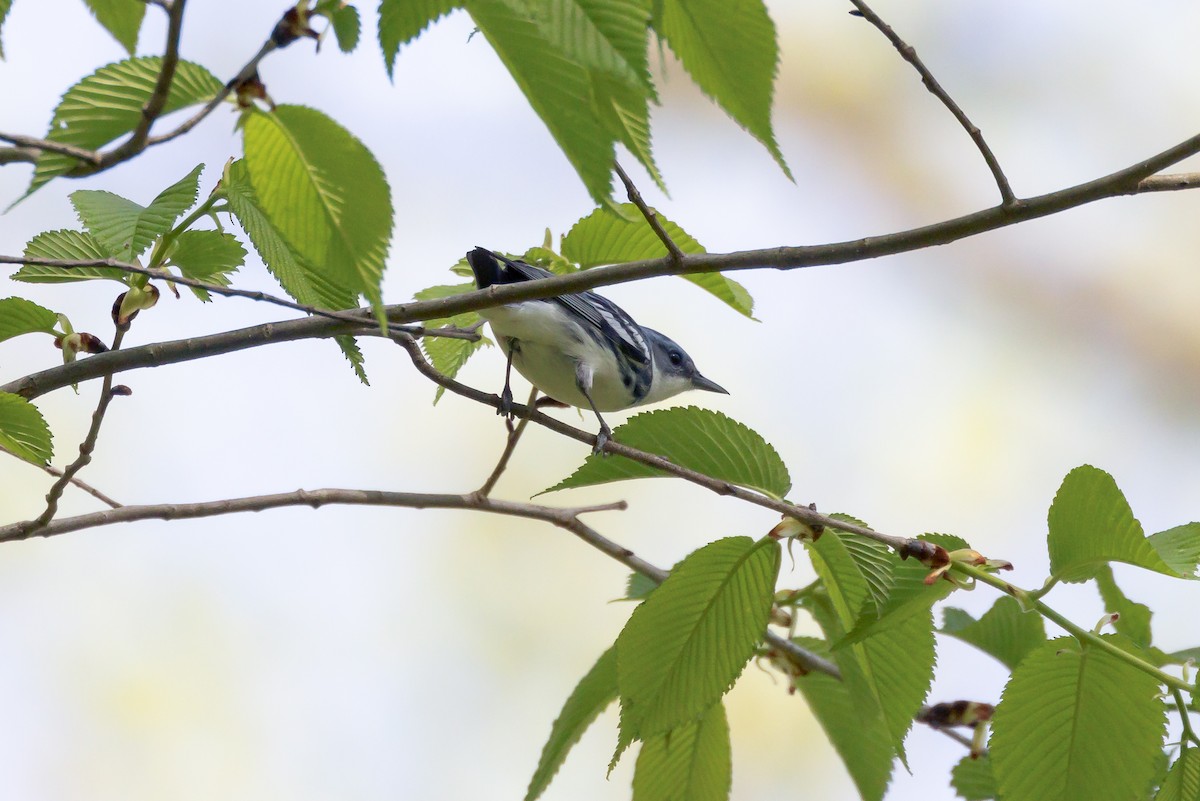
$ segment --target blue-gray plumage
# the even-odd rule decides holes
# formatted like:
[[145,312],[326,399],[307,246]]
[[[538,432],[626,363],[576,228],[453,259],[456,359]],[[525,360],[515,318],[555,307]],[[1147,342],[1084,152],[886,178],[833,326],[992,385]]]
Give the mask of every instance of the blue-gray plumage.
[[[601,425],[595,450],[601,450],[612,432],[599,412],[618,410],[662,400],[692,388],[728,394],[723,388],[700,374],[689,356],[680,346],[660,332],[640,326],[620,307],[592,291],[515,303],[479,312],[488,321],[509,361],[500,413],[511,413],[510,369],[514,367],[545,395],[559,402],[593,410]],[[553,275],[548,271],[478,247],[466,255],[479,288],[542,279]]]

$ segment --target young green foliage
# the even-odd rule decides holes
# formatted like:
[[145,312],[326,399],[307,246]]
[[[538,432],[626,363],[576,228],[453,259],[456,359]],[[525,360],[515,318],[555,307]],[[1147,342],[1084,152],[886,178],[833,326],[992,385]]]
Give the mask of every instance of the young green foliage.
[[723,801],[729,797],[732,777],[732,760],[729,728],[723,704],[718,701],[700,718],[648,739],[642,746],[636,764],[633,782],[633,801]]
[[617,640],[618,683],[621,703],[621,748],[634,740],[646,741],[698,719],[720,699],[741,673],[762,638],[769,616],[780,559],[780,546],[770,538],[756,542],[746,537],[731,537],[712,542],[689,555],[674,568],[664,583],[636,608]]
[[399,48],[413,40],[431,24],[453,10],[463,7],[463,3],[456,0],[382,0],[379,6],[378,37],[389,78],[393,78],[394,65]]
[[[783,498],[790,488],[790,478],[786,467],[776,450],[758,434],[744,425],[718,412],[692,407],[675,407],[636,414],[624,424],[614,429],[613,438],[620,443],[665,457],[675,464],[735,484],[755,489],[776,498]],[[544,491],[549,492],[628,479],[665,476],[664,472],[617,455],[601,456],[592,453],[572,475]]]
[[939,631],[975,646],[998,660],[1012,671],[1027,654],[1045,642],[1046,638],[1042,617],[1035,613],[1022,611],[1018,602],[1012,597],[1004,596],[997,599],[991,608],[977,621],[964,611],[950,607],[944,609],[943,628]]
[[1069,799],[1132,799],[1145,797],[1157,775],[1157,762],[1165,730],[1166,708],[1158,697],[1160,686],[1154,677],[1095,647],[1084,646],[1071,637],[1051,640],[1029,654],[1013,672],[993,717],[990,753],[999,796],[1027,801],[1065,801]]
[[98,21],[131,56],[135,53],[139,33],[144,17],[147,4],[144,0],[85,0],[86,4]]
[[597,203],[608,202],[611,192],[611,166],[614,156],[614,136],[592,111],[593,92],[591,78],[587,68],[556,46],[525,10],[515,8],[503,0],[468,0],[467,7],[479,28],[522,91],[533,109],[537,112]]
[[1106,565],[1097,572],[1096,584],[1107,611],[1119,615],[1113,624],[1117,632],[1127,637],[1140,648],[1148,648],[1152,643],[1151,621],[1152,613],[1149,607],[1131,600],[1122,592],[1116,583],[1111,567]]
[[271,112],[248,111],[242,119],[246,167],[258,206],[273,228],[304,263],[321,270],[333,285],[356,296],[365,294],[382,320],[380,285],[392,233],[393,215],[390,191],[382,169],[368,149],[342,126],[321,112],[301,106],[280,105]]
[[615,646],[608,648],[581,680],[569,696],[553,726],[525,795],[525,801],[534,801],[545,791],[569,752],[596,718],[617,696],[617,658]]
[[[900,561],[895,555],[889,553],[891,568],[886,598],[876,610],[865,604],[856,623],[843,639],[833,644],[835,650],[867,638],[890,626],[911,616],[926,612],[936,603],[946,598],[957,588],[955,584],[942,578],[930,584],[925,583],[930,571],[926,566],[915,560]],[[949,551],[967,547],[965,541],[949,535],[926,534],[919,539],[934,542]],[[863,538],[849,534],[845,539],[858,540]],[[847,547],[852,555],[860,549]]]
[[720,105],[734,120],[763,144],[787,176],[792,177],[776,141],[771,122],[774,83],[779,56],[775,26],[761,0],[743,0],[733,3],[722,0],[663,0],[655,6],[654,28],[663,38],[701,89]]
[[1154,797],[1154,801],[1200,801],[1200,747],[1193,745],[1189,747],[1185,743],[1185,747],[1181,750],[1177,759],[1172,765]]
[[[228,275],[244,264],[246,250],[239,240],[230,234],[214,230],[185,230],[176,235],[165,255],[164,266],[174,266],[187,278],[224,286],[230,283]],[[208,291],[198,287],[189,287],[201,301],[210,300]]]
[[[11,4],[12,0],[0,0],[0,32],[2,34],[3,24],[8,13],[11,8]],[[4,54],[2,41],[2,37],[0,37],[0,59],[4,59]]]
[[345,4],[339,0],[332,0],[332,2],[324,5],[333,6],[326,11],[335,35],[340,50],[344,53],[352,52],[357,47],[361,32],[361,23],[358,11],[355,6]]
[[974,759],[969,755],[962,758],[952,771],[951,783],[958,795],[966,801],[985,801],[996,797],[996,790],[990,757],[986,755]]
[[[904,760],[904,738],[930,687],[935,659],[932,616],[927,608],[899,619],[870,636],[835,651],[836,660],[856,704],[863,704],[864,714],[870,714],[870,705],[877,707],[896,754]],[[847,543],[858,537],[830,529],[817,542],[805,544],[826,592],[828,603],[810,607],[829,641],[838,642],[853,627],[871,598],[871,588]]]
[[1111,561],[1119,561],[1177,577],[1184,575],[1163,561],[1153,541],[1146,538],[1142,528],[1112,477],[1108,473],[1085,464],[1073,470],[1066,476],[1051,506],[1048,517],[1049,531],[1048,542],[1052,575],[1065,582],[1081,582],[1095,576],[1102,566]]
[[58,315],[50,310],[23,298],[11,297],[0,300],[0,342],[23,334],[40,332],[53,334],[58,323]]
[[179,181],[165,189],[146,207],[109,192],[94,190],[82,190],[72,193],[71,200],[82,223],[108,255],[126,262],[131,262],[146,250],[157,239],[171,230],[179,216],[193,206],[197,198],[199,177],[204,165],[198,165]]
[[[423,350],[435,368],[447,377],[454,378],[470,358],[483,347],[493,343],[483,336],[475,341],[442,337],[426,337],[421,340]],[[476,290],[474,283],[454,285],[445,285],[430,287],[415,294],[415,300],[424,301],[449,297]],[[450,317],[427,320],[423,323],[428,327],[440,327],[450,325],[461,328],[466,328],[479,322],[480,318],[477,312],[467,312]],[[446,389],[440,385],[435,392],[434,405],[438,402]]]
[[[585,268],[603,265],[659,258],[669,255],[666,247],[645,222],[633,204],[619,204],[614,211],[602,206],[578,221],[563,238],[561,247],[563,255]],[[753,298],[741,284],[719,273],[706,273],[681,276],[712,294],[740,313],[753,319]],[[705,248],[678,225],[656,211],[658,220],[671,239],[684,254],[705,253]]]
[[[813,671],[793,679],[794,685],[803,695],[811,710],[845,765],[863,801],[881,801],[889,785],[895,756],[895,750],[881,708],[870,699],[863,700],[853,695],[848,684],[824,673]],[[820,655],[830,657],[828,644],[818,638],[793,638],[801,646]]]
[[[28,258],[86,261],[107,259],[111,255],[91,233],[74,230],[60,229],[40,233],[27,243],[23,255]],[[10,277],[14,280],[29,283],[64,283],[95,279],[107,279],[127,283],[130,274],[118,268],[102,267],[60,267],[26,264]]]
[[[340,310],[357,307],[359,294],[335,281],[326,271],[307,261],[304,255],[293,247],[271,220],[255,193],[244,159],[227,164],[221,190],[232,215],[244,231],[265,265],[287,293],[298,302],[323,309]],[[363,357],[353,337],[339,335],[335,340],[363,384],[369,384],[363,366]]]
[[51,432],[40,412],[34,405],[18,395],[0,392],[0,447],[4,448],[20,458],[35,464],[47,464],[53,456]]
[[1148,539],[1165,562],[1181,575],[1188,578],[1194,578],[1197,566],[1200,562],[1200,523],[1191,522],[1151,535]]
[[[87,149],[97,149],[134,130],[141,119],[142,109],[152,94],[162,65],[161,57],[131,58],[102,67],[70,88],[56,107],[46,138],[52,141]],[[223,88],[222,82],[202,66],[182,60],[178,62],[163,114],[208,101]],[[24,196],[28,196],[53,178],[71,171],[79,163],[72,157],[47,151],[38,158],[31,183]]]

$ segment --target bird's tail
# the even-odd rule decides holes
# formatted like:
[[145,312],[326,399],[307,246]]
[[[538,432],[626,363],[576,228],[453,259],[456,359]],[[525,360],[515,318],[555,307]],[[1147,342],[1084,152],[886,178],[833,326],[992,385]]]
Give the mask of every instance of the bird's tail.
[[465,256],[474,274],[478,289],[484,289],[500,281],[501,263],[494,253],[482,247],[477,247]]

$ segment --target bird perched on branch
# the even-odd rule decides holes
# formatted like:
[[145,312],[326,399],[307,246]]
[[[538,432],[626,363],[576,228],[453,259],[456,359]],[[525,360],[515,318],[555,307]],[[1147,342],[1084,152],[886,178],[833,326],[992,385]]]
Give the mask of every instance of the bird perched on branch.
[[[522,302],[481,310],[480,315],[489,322],[508,360],[500,412],[511,416],[512,396],[510,381],[513,367],[550,399],[574,406],[592,409],[601,425],[594,451],[600,452],[612,434],[600,412],[620,410],[659,401],[691,389],[729,394],[722,387],[700,374],[691,358],[677,343],[659,332],[639,325],[620,307],[592,291]],[[511,284],[553,277],[551,272],[476,246],[466,257],[480,289],[497,284]]]

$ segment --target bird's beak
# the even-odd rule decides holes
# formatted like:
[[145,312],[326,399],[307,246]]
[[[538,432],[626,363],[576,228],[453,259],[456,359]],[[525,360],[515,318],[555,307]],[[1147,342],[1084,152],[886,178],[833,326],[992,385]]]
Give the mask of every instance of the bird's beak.
[[691,378],[692,388],[724,394],[729,394],[729,392],[714,382],[698,373]]

